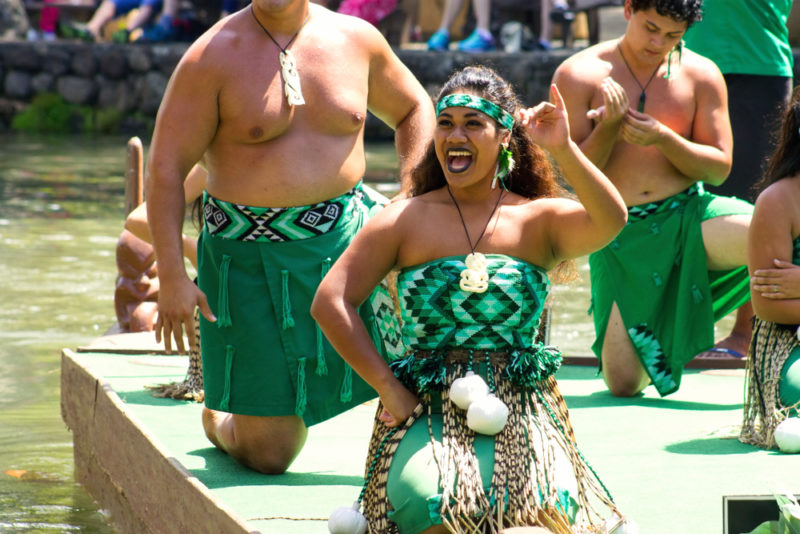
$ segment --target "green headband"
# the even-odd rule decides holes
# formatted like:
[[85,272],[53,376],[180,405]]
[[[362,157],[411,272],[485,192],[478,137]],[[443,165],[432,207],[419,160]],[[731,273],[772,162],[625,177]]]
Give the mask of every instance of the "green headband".
[[461,94],[453,93],[442,97],[438,102],[436,108],[437,118],[445,108],[456,107],[465,107],[477,110],[485,114],[490,117],[507,130],[512,130],[514,124],[514,120],[513,116],[499,106],[483,98],[468,94]]

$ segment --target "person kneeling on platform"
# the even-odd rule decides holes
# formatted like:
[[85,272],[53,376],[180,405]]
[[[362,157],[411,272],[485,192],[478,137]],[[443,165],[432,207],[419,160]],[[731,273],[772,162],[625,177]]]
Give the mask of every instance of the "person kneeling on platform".
[[796,88],[790,105],[784,115],[779,142],[768,163],[765,175],[759,184],[761,191],[757,198],[749,235],[748,262],[751,273],[751,294],[756,315],[748,357],[746,399],[743,425],[740,436],[740,441],[766,448],[776,448],[776,428],[789,416],[796,420],[800,403],[800,343],[798,327],[800,323],[800,158],[800,89]]
[[[362,504],[371,532],[386,534],[480,533],[511,532],[607,532],[605,520],[620,521],[620,514],[598,477],[578,450],[566,407],[553,375],[562,361],[559,351],[534,341],[550,283],[547,272],[607,244],[626,223],[625,202],[610,182],[569,138],[566,109],[556,88],[552,88],[552,101],[522,110],[510,85],[489,68],[476,66],[454,73],[439,93],[435,136],[422,163],[413,171],[409,198],[393,202],[368,222],[321,282],[310,311],[337,351],[380,395],[369,452]],[[356,310],[386,275],[395,268],[404,344],[410,349],[404,357],[387,364],[375,348]],[[564,198],[545,150],[549,152],[583,204]]]

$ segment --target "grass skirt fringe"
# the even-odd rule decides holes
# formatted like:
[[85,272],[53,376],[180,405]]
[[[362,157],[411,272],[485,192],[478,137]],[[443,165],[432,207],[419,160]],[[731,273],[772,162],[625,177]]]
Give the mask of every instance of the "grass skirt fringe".
[[196,349],[190,349],[189,360],[189,365],[186,377],[183,382],[173,382],[148,386],[145,387],[152,391],[152,395],[159,398],[170,398],[178,400],[193,400],[197,402],[204,402],[204,395],[201,354],[199,349],[200,343],[199,320],[199,308],[196,308],[194,314]]
[[[364,511],[371,534],[397,534],[397,526],[386,517],[389,506],[386,494],[386,484],[393,454],[408,428],[420,417],[427,405],[429,434],[433,443],[430,413],[431,395],[441,395],[443,422],[441,447],[436,446],[441,492],[440,512],[443,525],[454,534],[494,534],[505,528],[516,526],[541,526],[557,534],[598,533],[605,532],[604,520],[613,515],[621,516],[607,490],[577,448],[566,406],[552,374],[525,387],[515,386],[504,373],[509,353],[491,353],[491,370],[487,379],[494,392],[510,409],[508,421],[501,432],[495,435],[493,476],[488,486],[482,480],[473,446],[474,432],[466,425],[466,413],[447,399],[451,383],[472,368],[470,355],[468,364],[457,353],[466,351],[451,351],[441,360],[447,373],[442,375],[435,391],[417,392],[423,401],[408,421],[396,429],[389,429],[377,418],[384,408],[379,404],[369,448],[367,482],[363,496]],[[578,494],[573,496],[579,509],[572,524],[560,502],[556,477],[556,457],[562,450],[570,464],[577,483]]]
[[780,399],[780,383],[781,373],[786,361],[795,347],[800,346],[796,332],[796,326],[781,325],[760,319],[755,317],[752,337],[748,353],[746,375],[746,399],[744,407],[744,419],[739,439],[742,442],[769,449],[778,447],[774,439],[774,432],[779,423],[798,409],[798,405],[784,406]]

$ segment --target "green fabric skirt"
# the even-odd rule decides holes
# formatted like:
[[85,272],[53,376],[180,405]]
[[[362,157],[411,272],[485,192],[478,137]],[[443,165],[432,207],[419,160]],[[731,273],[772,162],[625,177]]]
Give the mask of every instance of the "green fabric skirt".
[[[333,224],[318,225],[322,233],[301,235],[289,226],[302,218],[316,220],[314,207],[289,208],[289,212],[281,211],[281,221],[275,232],[292,236],[283,242],[260,239],[243,240],[243,235],[253,235],[253,231],[242,232],[239,216],[259,216],[253,226],[263,231],[266,209],[232,205],[207,197],[205,208],[206,221],[198,246],[198,283],[218,321],[213,323],[201,318],[201,347],[206,406],[212,409],[253,416],[301,416],[307,426],[324,421],[377,395],[338,355],[321,333],[309,310],[319,282],[371,214],[383,205],[370,194],[364,194],[360,186],[353,192],[318,206],[327,211],[333,203],[341,206],[344,215]],[[359,311],[380,353],[389,360],[398,348],[383,342],[379,326],[398,332],[391,300],[382,286]],[[237,224],[213,226],[227,216]]]
[[752,213],[753,205],[734,197],[721,197],[704,191],[701,184],[696,184],[681,193],[660,201],[629,208],[629,219],[627,225],[613,242],[589,257],[593,317],[596,336],[592,349],[599,360],[612,305],[616,301],[623,322],[638,356],[660,395],[666,395],[678,390],[684,365],[699,353],[714,345],[714,323],[749,300],[749,279],[746,266],[726,271],[708,271],[701,227],[703,221],[720,216]]

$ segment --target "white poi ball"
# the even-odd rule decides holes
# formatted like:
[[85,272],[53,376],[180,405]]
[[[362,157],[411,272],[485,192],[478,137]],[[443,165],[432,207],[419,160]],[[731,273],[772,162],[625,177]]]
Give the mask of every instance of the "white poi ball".
[[639,530],[638,526],[634,521],[630,519],[626,519],[617,529],[613,531],[613,534],[639,534]]
[[338,507],[330,516],[328,522],[328,529],[331,534],[365,534],[367,527],[367,520],[359,511],[359,503],[355,502],[351,507]]
[[796,453],[800,452],[800,417],[788,417],[776,427],[774,434],[774,438],[782,453]]
[[622,518],[616,515],[605,522],[605,531],[611,534],[639,534],[639,529],[637,524],[631,518]]
[[488,395],[471,403],[467,412],[467,426],[475,432],[486,435],[494,435],[501,431],[505,425],[509,414],[509,408],[499,399],[493,395]]
[[480,375],[476,375],[473,371],[468,371],[464,376],[453,381],[449,391],[449,396],[450,400],[463,410],[467,410],[472,402],[487,396],[489,392],[488,386]]

